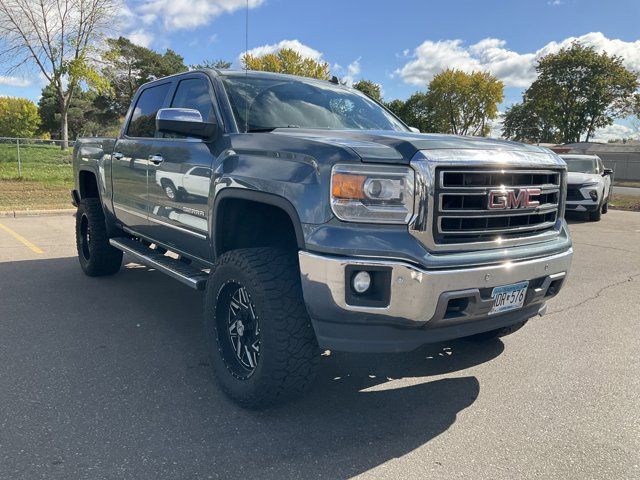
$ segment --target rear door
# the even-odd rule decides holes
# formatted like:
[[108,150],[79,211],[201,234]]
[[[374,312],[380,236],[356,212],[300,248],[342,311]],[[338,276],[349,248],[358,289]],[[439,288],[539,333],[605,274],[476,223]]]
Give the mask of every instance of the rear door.
[[112,159],[113,204],[116,216],[124,225],[144,235],[148,227],[148,185],[149,157],[156,131],[155,126],[155,118],[158,110],[164,105],[171,90],[171,81],[159,84],[154,84],[141,91],[135,100],[135,105],[130,116],[128,124],[123,128],[123,133],[116,142]]
[[[152,238],[180,251],[206,259],[210,256],[210,230],[207,205],[211,184],[213,159],[219,152],[218,141],[208,141],[171,134],[164,134],[154,140],[151,155],[161,162],[151,163],[149,167],[149,218]],[[209,78],[203,73],[194,73],[180,77],[169,102],[169,107],[195,109],[200,112],[204,121],[216,121],[221,128],[216,111],[214,94]],[[170,193],[175,189],[176,195]]]

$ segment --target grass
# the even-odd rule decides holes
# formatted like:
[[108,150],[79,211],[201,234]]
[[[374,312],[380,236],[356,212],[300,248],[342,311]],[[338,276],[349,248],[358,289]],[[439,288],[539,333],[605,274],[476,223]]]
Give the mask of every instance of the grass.
[[615,180],[614,184],[615,186],[628,187],[635,187],[640,188],[640,181]]
[[640,196],[626,195],[619,194],[615,193],[612,198],[609,204],[610,208],[618,210],[635,211],[640,211]]
[[71,208],[69,192],[73,186],[72,157],[71,149],[63,151],[56,145],[37,144],[20,146],[20,155],[22,167],[22,178],[19,175],[16,144],[0,144],[0,211],[50,209]]

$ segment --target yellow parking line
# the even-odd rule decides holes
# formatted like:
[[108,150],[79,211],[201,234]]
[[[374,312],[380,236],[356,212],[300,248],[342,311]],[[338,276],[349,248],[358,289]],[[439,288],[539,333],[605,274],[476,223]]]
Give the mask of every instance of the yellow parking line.
[[23,244],[35,253],[39,254],[43,254],[45,252],[27,239],[8,227],[0,223],[0,228],[12,236],[17,240]]

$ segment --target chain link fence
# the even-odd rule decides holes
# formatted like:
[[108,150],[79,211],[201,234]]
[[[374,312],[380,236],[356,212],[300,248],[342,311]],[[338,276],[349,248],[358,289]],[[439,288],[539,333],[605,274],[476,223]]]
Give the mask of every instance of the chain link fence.
[[71,163],[72,148],[74,144],[73,140],[69,142],[69,149],[65,150],[61,150],[62,141],[49,139],[25,138],[0,137],[0,165],[3,176],[7,176],[10,171],[14,170],[13,166],[15,166],[15,176],[22,179],[24,172],[25,164],[31,164],[37,162],[42,164],[47,163]]

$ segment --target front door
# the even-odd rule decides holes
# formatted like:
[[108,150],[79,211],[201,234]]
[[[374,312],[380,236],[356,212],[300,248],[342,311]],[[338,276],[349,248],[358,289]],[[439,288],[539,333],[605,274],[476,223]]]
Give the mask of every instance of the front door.
[[171,82],[148,87],[139,94],[128,124],[115,145],[112,160],[113,204],[116,217],[126,226],[135,231],[145,235],[148,224],[148,188],[149,158],[155,134],[155,117],[158,111],[164,104],[165,100],[171,89]]
[[[187,253],[206,259],[210,256],[208,209],[208,200],[210,192],[213,160],[216,153],[216,143],[172,134],[167,134],[155,139],[151,154],[152,160],[149,165],[148,199],[150,208],[149,219],[152,238]],[[169,107],[196,109],[200,112],[204,121],[216,121],[213,92],[208,77],[195,73],[180,79]]]

